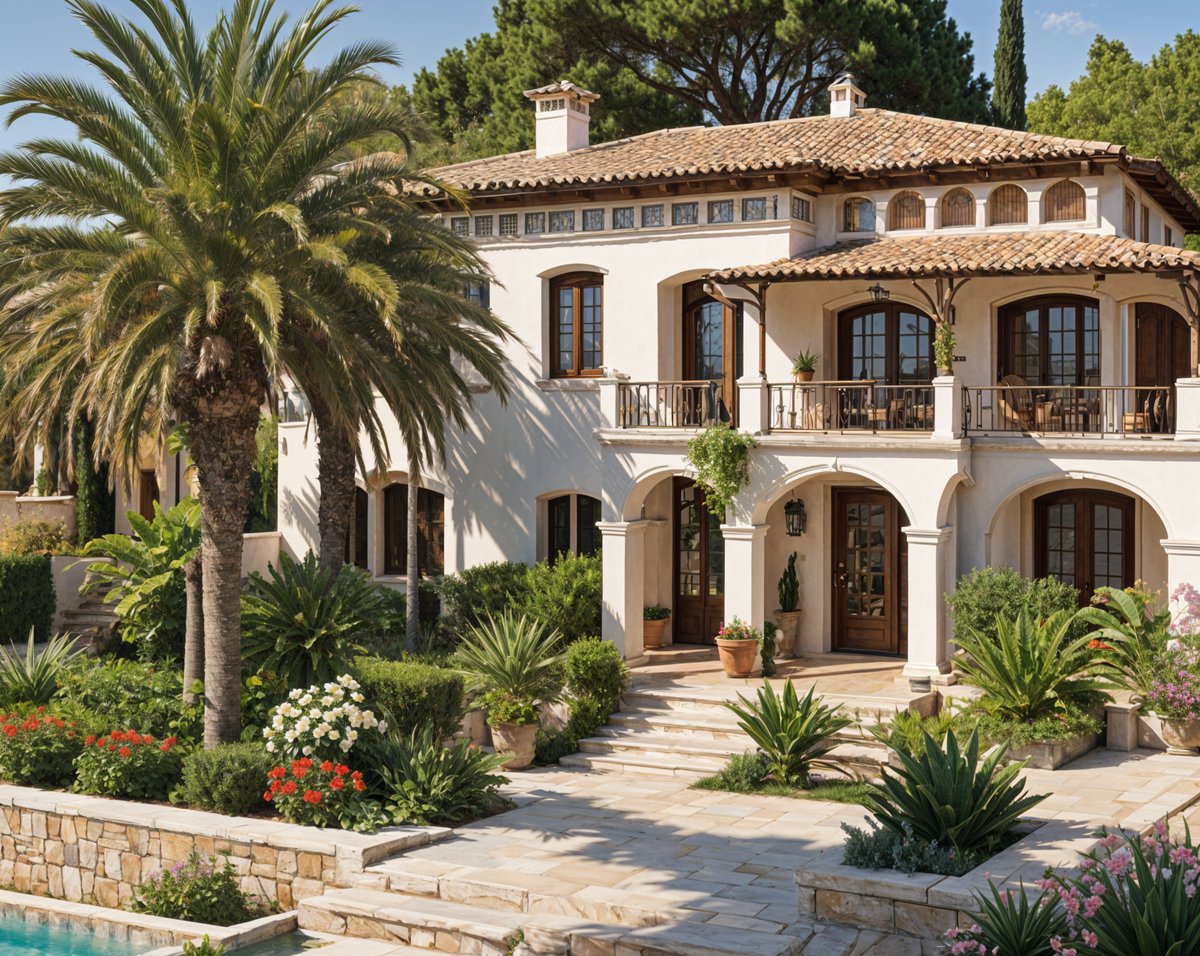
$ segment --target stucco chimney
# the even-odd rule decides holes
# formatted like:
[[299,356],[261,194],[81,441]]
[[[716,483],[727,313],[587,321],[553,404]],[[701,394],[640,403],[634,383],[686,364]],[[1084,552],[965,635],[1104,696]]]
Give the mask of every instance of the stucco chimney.
[[590,104],[599,99],[599,95],[583,89],[567,80],[563,80],[541,88],[525,91],[524,95],[536,105],[536,156],[541,157],[564,153],[589,145]]
[[856,83],[852,73],[844,73],[835,80],[828,88],[830,95],[830,117],[852,117],[857,110],[865,105],[866,94]]

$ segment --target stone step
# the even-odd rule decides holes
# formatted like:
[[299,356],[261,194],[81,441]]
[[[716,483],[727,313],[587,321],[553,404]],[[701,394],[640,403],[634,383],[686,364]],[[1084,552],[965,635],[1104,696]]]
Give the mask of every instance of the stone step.
[[[723,715],[717,712],[672,710],[660,711],[635,709],[615,713],[609,719],[609,724],[597,731],[599,736],[615,736],[630,733],[655,733],[694,737],[698,740],[748,742],[747,736],[738,724],[736,716],[727,710]],[[872,719],[863,722],[849,725],[834,735],[834,739],[849,741],[873,743],[875,739],[870,729],[876,722]]]
[[668,755],[654,755],[650,756],[601,754],[581,752],[561,757],[559,761],[560,766],[600,772],[640,774],[663,777],[677,777],[693,779],[714,774],[724,765],[725,760],[710,758],[672,758]]
[[[723,690],[711,691],[693,687],[653,687],[639,686],[635,683],[622,697],[622,712],[663,713],[669,711],[680,711],[729,714],[726,702],[736,700],[736,691]],[[894,695],[863,697],[832,694],[822,695],[824,702],[868,722],[887,717],[902,710],[911,710],[922,713],[935,713],[938,705],[936,691],[925,694],[911,694],[898,692]],[[744,697],[752,698],[755,692],[754,687],[739,690]]]
[[714,645],[670,645],[662,648],[652,649],[646,649],[644,653],[647,660],[647,666],[666,664],[714,662],[718,661],[717,651]]

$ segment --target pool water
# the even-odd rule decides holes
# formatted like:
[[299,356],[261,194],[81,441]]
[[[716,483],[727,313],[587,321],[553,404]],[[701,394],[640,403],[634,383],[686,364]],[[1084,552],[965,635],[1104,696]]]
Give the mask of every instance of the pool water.
[[238,948],[232,956],[306,956],[310,953],[320,953],[321,948],[328,945],[327,941],[316,940],[304,932],[296,932],[277,937],[243,948]]
[[19,917],[0,917],[0,953],[4,956],[132,956],[148,948],[127,941],[98,936],[84,929],[60,928],[25,920]]

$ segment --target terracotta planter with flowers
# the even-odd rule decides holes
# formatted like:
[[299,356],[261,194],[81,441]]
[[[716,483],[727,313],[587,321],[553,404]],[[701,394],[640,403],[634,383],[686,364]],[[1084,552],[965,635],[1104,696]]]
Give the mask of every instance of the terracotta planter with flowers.
[[662,647],[664,642],[665,630],[669,622],[671,614],[669,609],[660,605],[655,605],[644,608],[643,627],[643,641],[645,649],[656,649]]
[[1162,737],[1167,745],[1167,752],[1171,754],[1196,756],[1200,749],[1200,718],[1193,716],[1182,718],[1174,718],[1158,715],[1160,720]]
[[724,626],[718,634],[716,640],[719,657],[726,676],[740,678],[748,677],[752,674],[760,652],[761,635],[759,631],[735,617],[730,623]]

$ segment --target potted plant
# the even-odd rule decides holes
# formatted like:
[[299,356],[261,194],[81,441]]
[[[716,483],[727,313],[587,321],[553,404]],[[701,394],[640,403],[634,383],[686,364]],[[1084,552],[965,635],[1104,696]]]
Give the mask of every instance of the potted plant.
[[934,345],[935,363],[939,376],[953,376],[953,366],[956,340],[954,327],[947,322],[943,322],[937,325],[934,336]]
[[1142,701],[1143,707],[1160,721],[1162,738],[1167,745],[1168,753],[1188,755],[1195,755],[1200,747],[1200,649],[1173,637],[1156,658],[1153,666],[1156,674],[1150,682]]
[[816,367],[820,359],[820,354],[807,350],[803,350],[794,356],[792,362],[792,372],[796,382],[811,382],[814,378]]
[[483,695],[480,702],[486,711],[496,753],[507,758],[500,769],[513,770],[525,769],[533,762],[539,721],[536,702],[528,696],[512,695],[497,690]]
[[716,638],[719,657],[726,675],[730,677],[747,677],[751,675],[758,657],[761,635],[757,629],[734,617],[731,622],[722,627]]
[[454,660],[458,670],[469,677],[472,691],[485,709],[497,753],[510,758],[503,766],[511,770],[523,769],[532,762],[539,718],[538,708],[561,698],[565,679],[565,660],[560,633],[524,616],[516,617],[507,612],[497,617],[489,616],[465,634]]
[[645,647],[651,649],[662,647],[665,629],[671,617],[671,612],[669,608],[656,604],[645,608],[643,614],[643,639]]
[[798,579],[796,571],[797,552],[793,552],[790,556],[785,569],[778,582],[779,608],[773,613],[779,632],[776,642],[779,655],[790,658],[796,656],[800,616]]

